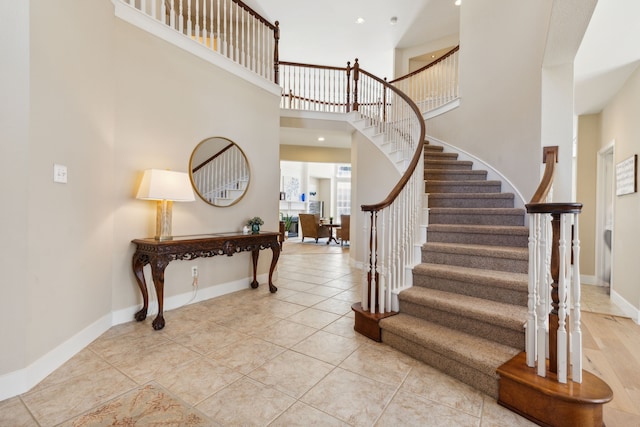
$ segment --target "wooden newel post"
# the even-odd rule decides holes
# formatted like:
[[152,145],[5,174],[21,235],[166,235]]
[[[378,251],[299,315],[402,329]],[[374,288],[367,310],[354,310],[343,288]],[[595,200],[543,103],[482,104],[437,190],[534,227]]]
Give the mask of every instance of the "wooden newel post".
[[351,111],[350,98],[350,78],[351,72],[350,61],[347,62],[346,73],[346,113],[350,112]]
[[353,111],[358,111],[359,109],[358,98],[358,89],[359,71],[359,67],[358,58],[356,58],[355,61],[353,69],[354,90],[353,91],[354,94]]
[[551,255],[550,266],[550,270],[552,282],[551,287],[551,310],[549,314],[549,371],[553,373],[557,373],[557,335],[559,323],[558,317],[559,303],[559,295],[558,291],[559,283],[559,261],[560,222],[561,216],[559,213],[552,213],[552,218],[551,222],[552,228]]
[[276,21],[274,31],[274,82],[279,85],[279,44],[280,34],[279,25],[279,21]]
[[383,122],[386,122],[386,115],[387,95],[387,91],[386,87],[387,79],[385,76],[384,81],[385,81],[385,85],[383,88],[382,114],[382,118]]

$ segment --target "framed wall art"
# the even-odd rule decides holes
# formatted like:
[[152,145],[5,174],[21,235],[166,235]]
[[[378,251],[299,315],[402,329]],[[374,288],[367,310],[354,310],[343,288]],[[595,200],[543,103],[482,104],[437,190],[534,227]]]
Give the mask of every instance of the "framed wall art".
[[636,154],[616,164],[616,195],[620,196],[637,192],[637,154]]

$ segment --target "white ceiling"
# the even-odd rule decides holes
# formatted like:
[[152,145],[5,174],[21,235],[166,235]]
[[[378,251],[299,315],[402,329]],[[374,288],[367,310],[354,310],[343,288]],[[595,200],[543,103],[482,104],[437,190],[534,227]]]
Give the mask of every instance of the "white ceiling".
[[[459,8],[450,0],[326,0],[317,1],[282,0],[243,0],[271,22],[280,21],[280,60],[326,65],[343,66],[357,56],[362,67],[377,76],[393,78],[394,49],[418,46],[459,32]],[[569,61],[575,56],[574,68],[575,78],[575,109],[577,114],[594,113],[600,111],[606,103],[618,90],[640,62],[640,0],[554,0],[553,12],[561,18],[556,21],[552,18],[548,44],[545,60],[558,61],[565,58],[553,57],[550,44]],[[311,129],[299,129],[283,127],[281,142],[285,144],[317,144],[318,133]],[[325,146],[343,146],[345,139],[336,137],[334,142],[325,136]],[[362,24],[355,23],[359,16],[365,20]],[[398,20],[394,26],[390,21],[394,15]],[[582,33],[588,24],[583,38]]]
[[[377,76],[392,79],[394,49],[415,46],[449,35],[458,33],[459,9],[451,0],[323,0],[310,1],[289,0],[245,0],[247,4],[272,22],[280,21],[280,60],[345,67],[348,60],[352,63],[357,56],[363,68]],[[398,18],[395,26],[390,23],[392,17]],[[362,25],[355,22],[358,18],[364,18]]]
[[612,97],[617,93],[628,78],[637,67],[640,61],[640,0],[599,0],[574,61],[575,87],[575,110],[576,114],[598,113]]

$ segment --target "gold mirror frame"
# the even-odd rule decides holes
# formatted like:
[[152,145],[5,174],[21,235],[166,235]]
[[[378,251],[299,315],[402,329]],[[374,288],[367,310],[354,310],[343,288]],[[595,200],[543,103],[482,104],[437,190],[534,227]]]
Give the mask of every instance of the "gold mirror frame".
[[246,193],[250,180],[250,169],[246,155],[236,143],[224,137],[212,137],[204,140],[197,145],[191,155],[189,163],[189,174],[193,188],[201,199],[212,206],[223,207],[232,206],[239,202]]

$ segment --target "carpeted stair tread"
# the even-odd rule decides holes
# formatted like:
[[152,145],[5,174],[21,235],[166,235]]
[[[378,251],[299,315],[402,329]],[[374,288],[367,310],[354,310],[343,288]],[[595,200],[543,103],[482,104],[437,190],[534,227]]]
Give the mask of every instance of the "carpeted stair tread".
[[422,263],[415,266],[413,270],[415,274],[428,275],[432,277],[447,278],[462,281],[466,281],[479,284],[491,283],[492,286],[502,288],[528,291],[528,274],[481,269],[458,266],[454,268],[450,266],[439,264]]
[[470,161],[452,160],[424,160],[424,169],[440,169],[444,168],[457,169],[464,169],[471,170],[474,163]]
[[429,208],[429,224],[458,224],[463,225],[508,226],[524,226],[524,210],[516,208]]
[[429,224],[429,231],[442,231],[460,233],[473,233],[484,234],[489,233],[496,234],[513,235],[528,236],[530,230],[525,226],[505,226],[483,225],[476,225],[472,224],[468,225],[462,224]]
[[494,325],[522,333],[527,314],[527,307],[503,303],[434,289],[414,286],[401,292],[399,296],[401,301],[407,301],[419,306],[431,308]]
[[423,245],[423,250],[430,250],[447,253],[454,254],[476,255],[491,256],[497,258],[505,258],[519,260],[528,260],[528,248],[514,247],[498,247],[482,245],[466,244],[456,244],[433,242],[428,242]]
[[455,160],[459,157],[457,153],[447,152],[439,151],[441,152],[430,151],[426,151],[424,154],[425,159],[430,160]]
[[432,145],[428,143],[425,143],[424,147],[425,151],[425,153],[442,152],[443,152],[444,148],[443,146]]
[[463,332],[401,313],[381,320],[380,324],[382,328],[409,341],[416,343],[431,350],[439,353],[462,364],[468,365],[485,374],[497,378],[496,369],[521,351],[521,350],[507,346],[488,340],[470,335]]
[[482,193],[439,193],[429,193],[428,198],[430,208],[438,207],[461,208],[487,207],[498,208],[513,208],[515,197],[513,193],[494,193],[490,192]]
[[447,186],[454,185],[461,185],[468,186],[473,185],[480,186],[501,185],[501,181],[495,180],[467,180],[463,181],[447,180],[429,180],[428,183],[429,184],[440,186],[447,185]]
[[441,290],[488,300],[523,306],[527,306],[528,300],[528,278],[526,274],[507,271],[489,270],[482,268],[474,268],[467,265],[453,267],[449,265],[433,263],[422,263],[413,268],[413,286]]
[[493,180],[470,180],[448,181],[427,180],[425,183],[425,191],[428,193],[480,193],[484,192],[491,193],[499,192],[502,184],[501,181]]
[[424,169],[424,180],[447,181],[476,180],[486,180],[487,172],[482,170],[446,169]]
[[[480,222],[475,220],[476,224],[469,224],[458,221],[454,224],[448,223],[443,223],[435,223],[429,224],[427,230],[430,242],[435,242],[461,244],[478,244],[495,246],[523,247],[528,246],[528,231],[527,227],[516,225],[511,226],[494,224],[494,225],[485,224],[492,221],[484,221],[482,225],[477,224]],[[443,222],[445,218],[441,218]]]

